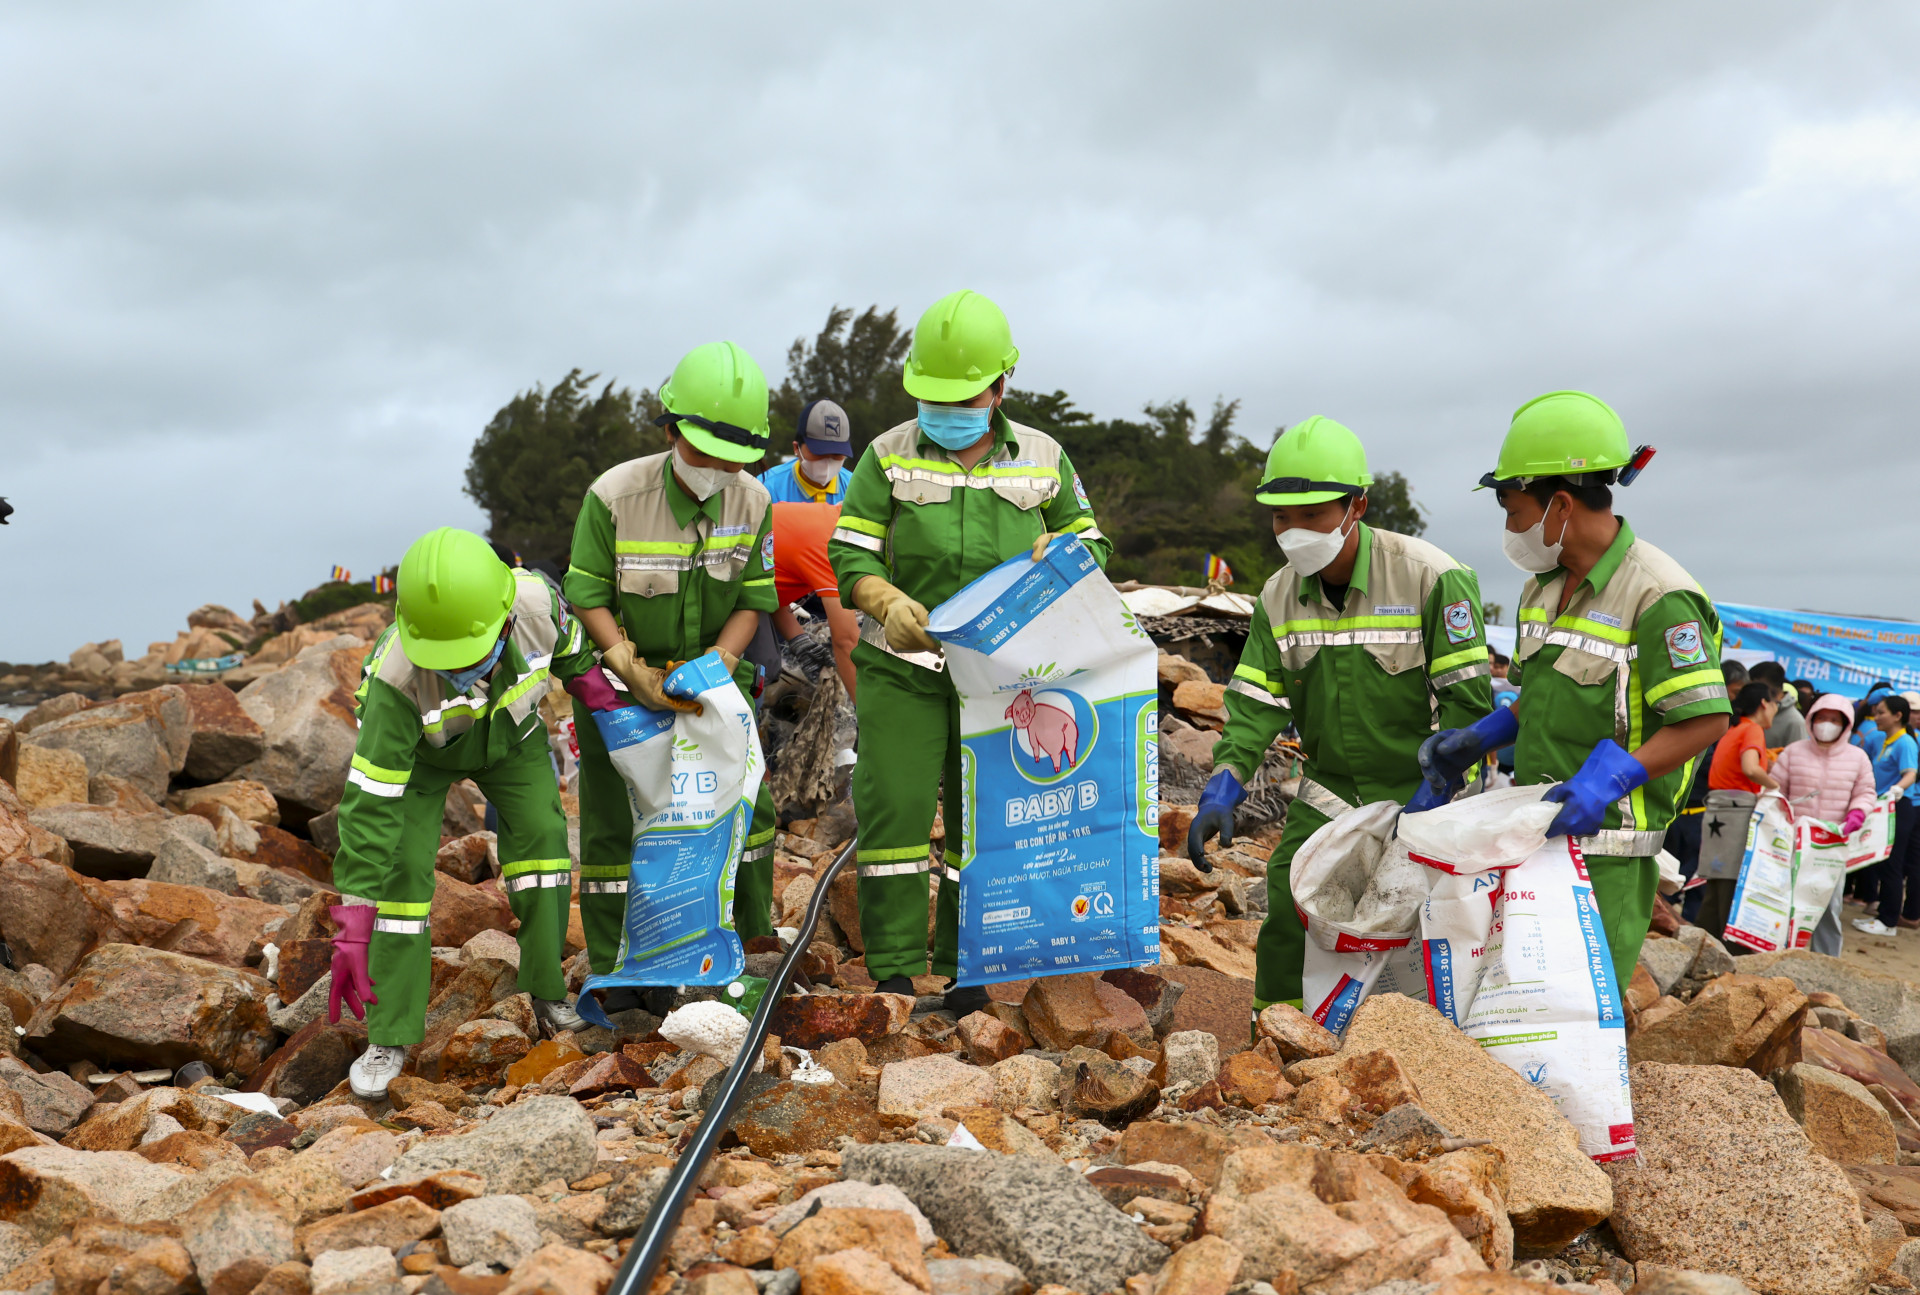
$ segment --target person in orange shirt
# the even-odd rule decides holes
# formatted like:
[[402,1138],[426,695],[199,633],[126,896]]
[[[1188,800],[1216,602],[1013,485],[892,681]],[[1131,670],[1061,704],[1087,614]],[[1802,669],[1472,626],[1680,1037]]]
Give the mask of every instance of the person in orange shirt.
[[803,632],[792,607],[810,596],[818,596],[829,625],[835,666],[850,701],[855,697],[855,672],[850,653],[860,637],[857,614],[843,606],[827,551],[828,539],[839,522],[839,504],[778,502],[771,506],[776,596],[779,606],[770,619],[773,629],[783,644]]
[[1754,681],[1743,686],[1733,701],[1735,723],[1717,744],[1709,772],[1709,788],[1758,794],[1762,789],[1777,790],[1778,784],[1767,771],[1771,760],[1764,736],[1778,711],[1772,688],[1766,682]]

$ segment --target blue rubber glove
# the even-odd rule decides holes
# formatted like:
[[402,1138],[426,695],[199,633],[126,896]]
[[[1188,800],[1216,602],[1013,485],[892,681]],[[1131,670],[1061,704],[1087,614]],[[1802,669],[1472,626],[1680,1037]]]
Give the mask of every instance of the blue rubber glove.
[[1230,768],[1222,767],[1215,772],[1202,793],[1197,810],[1190,824],[1188,838],[1189,859],[1202,873],[1211,873],[1213,865],[1205,858],[1205,841],[1217,832],[1222,846],[1231,846],[1234,838],[1234,808],[1246,800],[1247,794],[1236,775]]
[[1552,788],[1542,797],[1545,801],[1561,803],[1563,807],[1549,827],[1548,836],[1586,837],[1601,829],[1606,808],[1648,781],[1649,775],[1646,767],[1612,740],[1604,740],[1595,746],[1580,769],[1571,779]]
[[1426,794],[1417,793],[1408,803],[1405,812],[1418,812],[1446,803],[1464,784],[1465,775],[1490,753],[1511,744],[1519,732],[1518,718],[1511,707],[1498,708],[1465,728],[1443,730],[1424,740],[1417,754],[1417,760],[1426,784]]

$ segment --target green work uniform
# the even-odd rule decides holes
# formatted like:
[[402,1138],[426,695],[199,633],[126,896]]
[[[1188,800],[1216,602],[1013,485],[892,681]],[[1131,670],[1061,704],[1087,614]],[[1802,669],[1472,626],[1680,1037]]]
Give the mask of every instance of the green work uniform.
[[[930,609],[1010,557],[1029,551],[1042,532],[1073,533],[1103,566],[1112,549],[1097,528],[1081,484],[1061,446],[1044,433],[1013,423],[996,409],[994,449],[968,470],[909,421],[875,439],[855,467],[828,551],[844,604],[853,606],[853,586],[866,576],[882,577]],[[944,784],[945,847],[932,962],[935,974],[956,975],[960,844],[958,696],[947,674],[891,652],[878,625],[867,620],[855,652],[860,746],[851,784],[860,829],[857,855],[860,922],[868,972],[876,981],[926,972],[931,831],[938,788]]]
[[1290,888],[1291,859],[1310,835],[1346,808],[1384,800],[1405,802],[1420,784],[1417,749],[1436,728],[1467,726],[1492,711],[1489,664],[1476,574],[1425,541],[1359,524],[1358,554],[1342,607],[1334,603],[1320,578],[1283,567],[1268,580],[1256,607],[1245,649],[1224,699],[1229,721],[1215,752],[1215,767],[1230,767],[1246,787],[1271,744],[1292,720],[1307,764],[1280,839],[1268,862],[1268,913],[1257,940],[1255,997],[1260,1005],[1301,1000],[1305,933]]
[[[1518,643],[1509,678],[1522,692],[1516,706],[1515,781],[1521,785],[1571,779],[1598,743],[1610,739],[1633,753],[1663,725],[1731,711],[1720,666],[1721,627],[1712,603],[1688,573],[1662,551],[1638,539],[1623,517],[1614,541],[1560,609],[1567,573],[1562,567],[1527,580],[1521,596]],[[1657,854],[1688,788],[1692,761],[1647,783],[1607,809],[1601,831],[1580,841],[1621,987],[1630,979],[1649,924],[1658,879]]]
[[[639,658],[656,667],[697,657],[713,647],[727,619],[736,611],[776,611],[769,493],[746,472],[731,473],[722,489],[702,502],[687,494],[669,469],[672,451],[625,462],[599,477],[579,509],[564,591],[575,608],[610,608]],[[605,975],[616,968],[624,920],[634,827],[627,785],[613,766],[590,712],[576,700],[574,709],[579,750],[583,924],[592,971]],[[772,859],[776,815],[768,782],[762,781],[736,880],[734,922],[741,940],[772,933]],[[736,685],[751,699],[755,666],[743,659],[733,672]]]
[[488,676],[461,693],[441,674],[414,666],[391,627],[369,652],[356,698],[359,730],[338,818],[340,846],[334,862],[334,883],[345,903],[372,901],[378,910],[368,955],[376,1002],[367,1008],[368,1039],[376,1045],[408,1046],[422,1041],[431,974],[431,908],[446,793],[451,783],[471,777],[497,812],[501,884],[519,924],[520,987],[538,998],[558,1001],[567,995],[561,956],[568,923],[572,877],[565,818],[539,703],[555,677],[571,679],[594,664],[582,630],[539,576],[517,569],[512,627],[498,664]]

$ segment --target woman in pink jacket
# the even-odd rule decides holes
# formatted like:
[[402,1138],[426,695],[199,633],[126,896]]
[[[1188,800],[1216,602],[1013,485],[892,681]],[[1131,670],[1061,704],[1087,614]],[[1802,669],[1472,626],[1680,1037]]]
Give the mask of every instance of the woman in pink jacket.
[[[1818,699],[1808,717],[1809,737],[1787,745],[1770,771],[1797,815],[1809,814],[1820,820],[1840,824],[1846,836],[1858,831],[1875,802],[1873,770],[1865,751],[1849,743],[1853,711],[1849,700],[1831,693]],[[1838,887],[1810,942],[1813,951],[1837,957],[1841,954],[1840,910],[1843,887]]]

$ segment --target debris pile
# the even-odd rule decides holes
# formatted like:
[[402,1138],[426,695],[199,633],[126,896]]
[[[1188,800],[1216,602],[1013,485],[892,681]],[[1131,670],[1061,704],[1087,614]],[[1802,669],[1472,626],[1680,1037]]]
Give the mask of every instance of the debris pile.
[[[1163,966],[996,984],[986,1009],[957,1019],[942,1008],[943,978],[921,977],[912,996],[877,994],[864,966],[854,876],[839,876],[741,1104],[680,1223],[652,1295],[1457,1295],[1519,1291],[1843,1293],[1911,1289],[1920,1264],[1920,1060],[1920,988],[1804,951],[1735,959],[1707,934],[1670,920],[1641,956],[1627,1037],[1640,1156],[1597,1167],[1550,1099],[1425,1005],[1391,994],[1362,1003],[1342,1040],[1285,1004],[1252,1015],[1253,952],[1277,821],[1250,830],[1203,875],[1183,856],[1187,808],[1162,805]],[[383,1101],[355,1099],[344,1077],[367,1037],[352,1018],[328,1025],[331,877],[328,828],[353,744],[351,693],[384,608],[327,627],[216,682],[120,688],[113,661],[92,694],[58,693],[0,734],[0,925],[13,965],[0,967],[0,1291],[52,1295],[599,1295],[709,1107],[737,1039],[710,991],[681,990],[676,1024],[639,1010],[615,1014],[612,1028],[545,1034],[518,982],[518,949],[476,793],[449,800],[432,911],[434,972],[424,1038]],[[775,858],[775,925],[793,929],[856,823],[840,798],[785,823]],[[1218,686],[1184,658],[1164,656],[1162,735],[1197,767],[1217,726]],[[749,942],[749,971],[765,976],[785,950],[778,935]],[[577,914],[566,948],[574,986],[586,976]],[[1291,758],[1263,768],[1281,814]]]

